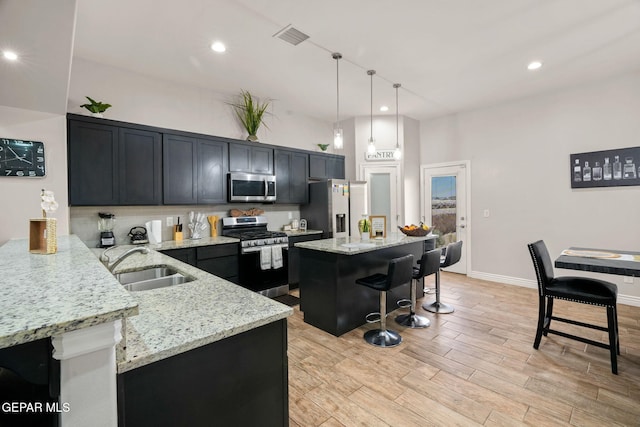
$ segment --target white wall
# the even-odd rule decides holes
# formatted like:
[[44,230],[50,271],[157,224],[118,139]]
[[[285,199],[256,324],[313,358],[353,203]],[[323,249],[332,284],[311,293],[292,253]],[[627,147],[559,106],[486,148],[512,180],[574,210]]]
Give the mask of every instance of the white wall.
[[48,216],[57,218],[57,235],[65,235],[69,233],[69,227],[68,223],[69,215],[67,193],[66,121],[65,116],[0,106],[0,138],[32,140],[43,142],[45,147],[46,174],[45,178],[0,177],[0,246],[11,238],[27,238],[29,234],[29,218],[42,218],[42,211],[40,207],[40,199],[41,189],[52,190],[60,206],[58,211]]
[[[247,134],[238,122],[231,106],[225,103],[233,100],[241,88],[230,88],[226,94],[158,79],[74,57],[72,67],[69,94],[68,111],[72,113],[87,114],[86,110],[78,107],[86,102],[85,95],[113,105],[103,116],[109,119],[239,139],[245,139]],[[276,99],[273,103],[266,121],[268,128],[263,126],[259,129],[258,136],[261,142],[277,145],[312,150],[317,150],[317,143],[331,143],[333,138],[332,124],[295,113],[291,108]],[[250,81],[244,89],[250,90]],[[277,98],[277,94],[272,94],[271,98]]]
[[[533,281],[535,277],[526,244],[539,239],[544,239],[554,259],[562,249],[573,246],[640,251],[640,186],[572,190],[570,186],[569,154],[640,145],[640,72],[584,86],[542,95],[421,123],[421,164],[458,160],[472,160],[472,210],[470,214],[473,241],[471,274],[491,274],[515,281],[519,278]],[[640,282],[636,277],[635,284],[623,284],[621,276],[595,275],[618,284],[621,294],[640,296]],[[483,209],[490,209],[490,217],[482,218]],[[575,274],[571,271],[559,270],[557,274]]]

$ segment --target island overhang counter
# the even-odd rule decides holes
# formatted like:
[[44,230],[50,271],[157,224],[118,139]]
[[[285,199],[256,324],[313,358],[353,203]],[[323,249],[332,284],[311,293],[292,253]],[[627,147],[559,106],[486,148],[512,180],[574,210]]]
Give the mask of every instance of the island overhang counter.
[[[294,244],[300,251],[300,309],[304,314],[304,321],[335,336],[339,336],[364,324],[366,314],[379,311],[379,293],[366,287],[355,284],[356,279],[377,273],[387,274],[389,260],[412,253],[416,262],[425,251],[434,249],[436,236],[431,234],[420,237],[413,237],[391,232],[386,238],[363,241],[354,237],[324,239]],[[387,293],[387,302],[388,312],[397,308],[397,300],[409,298],[411,284],[398,287]],[[418,295],[422,295],[422,290],[418,289]]]

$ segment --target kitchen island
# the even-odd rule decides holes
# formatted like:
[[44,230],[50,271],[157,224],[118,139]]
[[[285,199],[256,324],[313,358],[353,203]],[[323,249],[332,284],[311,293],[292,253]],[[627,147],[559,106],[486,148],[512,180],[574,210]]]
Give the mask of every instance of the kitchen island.
[[[333,335],[339,336],[365,323],[365,316],[370,313],[379,311],[379,293],[364,286],[356,285],[356,279],[377,273],[387,274],[388,263],[391,259],[413,253],[416,262],[426,250],[434,249],[436,236],[412,237],[397,233],[390,233],[387,238],[362,241],[358,238],[335,238],[295,243],[300,252],[300,309],[304,314],[304,321]],[[397,300],[409,298],[410,288],[408,283],[387,293],[387,302],[388,312],[397,309]],[[418,295],[422,295],[422,290],[418,290]]]
[[[140,292],[127,292],[76,236],[60,237],[58,253],[51,255],[30,255],[27,240],[11,242],[0,248],[0,282],[11,298],[5,298],[0,307],[4,313],[0,322],[0,345],[7,347],[38,339],[55,341],[69,332],[111,321],[111,359],[101,363],[109,365],[111,386],[103,383],[104,377],[82,380],[93,389],[106,389],[113,393],[113,419],[95,411],[104,403],[84,398],[81,403],[71,405],[71,411],[60,418],[76,416],[77,422],[64,422],[65,426],[82,425],[90,420],[99,420],[105,425],[179,425],[185,422],[190,425],[233,424],[239,418],[258,425],[268,418],[270,425],[286,425],[288,421],[287,327],[285,318],[293,313],[290,308],[153,250],[146,254],[135,253],[118,265],[114,272],[133,271],[166,264],[193,280],[187,283]],[[112,258],[131,247],[122,246],[110,251]],[[80,388],[72,396],[84,395],[87,390]],[[61,401],[65,400],[63,372],[62,385]],[[124,339],[113,349],[120,338],[120,323]],[[221,238],[217,243],[226,244],[228,240]]]

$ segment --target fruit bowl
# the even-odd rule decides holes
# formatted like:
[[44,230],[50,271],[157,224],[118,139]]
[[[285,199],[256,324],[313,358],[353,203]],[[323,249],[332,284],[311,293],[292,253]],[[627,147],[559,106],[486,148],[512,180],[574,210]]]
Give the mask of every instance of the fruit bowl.
[[432,228],[427,228],[427,230],[423,229],[422,227],[418,227],[414,229],[406,229],[403,227],[398,226],[398,229],[404,234],[408,236],[418,237],[425,236],[430,233],[431,229]]

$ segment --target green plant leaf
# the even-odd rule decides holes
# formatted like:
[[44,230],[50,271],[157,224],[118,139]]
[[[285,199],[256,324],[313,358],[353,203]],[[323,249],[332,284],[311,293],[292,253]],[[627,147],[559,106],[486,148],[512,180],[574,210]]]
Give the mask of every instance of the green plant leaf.
[[234,109],[237,117],[249,135],[256,135],[259,128],[263,123],[268,129],[268,125],[264,121],[264,114],[266,114],[271,101],[270,99],[266,99],[264,102],[260,102],[259,99],[253,97],[249,91],[241,90],[240,97],[240,101],[235,103],[229,103]]

